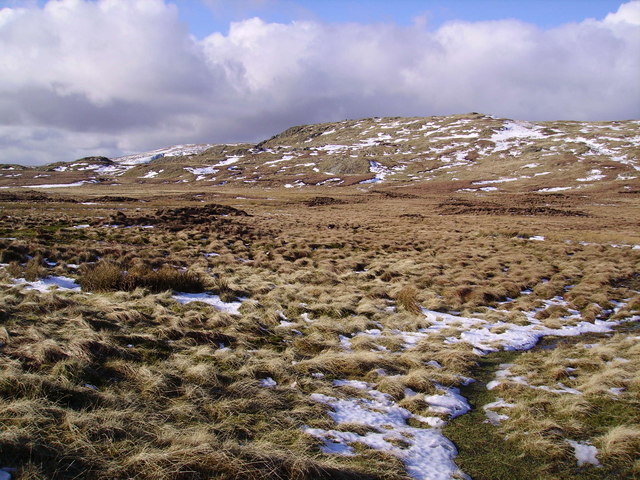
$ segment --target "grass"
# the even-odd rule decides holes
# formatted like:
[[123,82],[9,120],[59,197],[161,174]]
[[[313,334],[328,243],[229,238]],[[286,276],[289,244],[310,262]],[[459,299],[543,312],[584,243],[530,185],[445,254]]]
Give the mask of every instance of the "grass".
[[[607,390],[589,394],[585,386],[596,381],[590,374],[574,386],[586,392],[584,396],[564,395],[535,390],[515,384],[493,390],[485,388],[502,363],[513,363],[512,372],[526,373],[536,384],[554,386],[559,378],[565,383],[573,383],[559,363],[582,365],[590,370],[609,369],[606,358],[596,359],[582,345],[585,339],[564,339],[551,351],[545,348],[537,348],[525,354],[504,353],[492,355],[482,361],[475,376],[480,381],[462,389],[462,393],[476,408],[470,413],[455,420],[445,428],[445,432],[459,447],[458,464],[474,478],[485,479],[531,478],[596,479],[634,478],[638,473],[638,464],[634,454],[638,451],[638,426],[639,415],[637,387],[630,384],[638,357],[624,329],[616,336],[590,335],[587,340],[615,346],[615,358],[627,358],[631,355],[625,372],[618,372],[615,379],[616,385],[626,385],[628,389],[621,398],[614,398]],[[598,447],[600,467],[586,466],[578,467],[571,448],[566,443],[566,438],[590,441]],[[495,401],[497,396],[516,406],[501,410],[509,416],[498,427],[488,423],[482,406]]]
[[91,292],[130,291],[140,288],[145,288],[152,292],[157,293],[169,290],[180,292],[197,293],[202,292],[206,286],[203,279],[197,272],[179,271],[166,265],[157,270],[144,266],[137,266],[127,271],[122,270],[117,264],[106,261],[100,261],[96,265],[84,267],[79,282],[83,290]]
[[[0,259],[9,265],[0,268],[0,467],[16,468],[14,479],[56,478],[225,479],[407,479],[403,463],[397,458],[358,444],[353,458],[322,453],[320,440],[305,434],[302,427],[336,429],[327,406],[309,400],[312,392],[346,398],[364,393],[331,385],[336,378],[371,382],[415,415],[431,416],[425,397],[438,392],[437,385],[458,386],[477,408],[499,396],[517,405],[510,419],[497,426],[485,424],[481,407],[449,423],[444,432],[461,450],[456,462],[474,478],[631,478],[638,473],[633,455],[637,448],[637,351],[632,330],[609,337],[581,337],[552,349],[519,354],[503,353],[479,359],[468,343],[446,343],[462,331],[460,324],[427,336],[408,349],[399,331],[418,334],[429,327],[421,308],[528,324],[524,315],[560,293],[568,305],[540,310],[540,321],[558,326],[575,324],[564,317],[569,309],[581,310],[585,321],[595,321],[608,308],[627,302],[614,316],[622,320],[638,314],[638,251],[605,244],[640,242],[635,231],[640,212],[623,197],[570,197],[570,207],[590,213],[585,217],[484,215],[440,215],[438,208],[450,195],[410,187],[388,195],[351,188],[331,195],[338,201],[306,203],[324,192],[222,188],[194,193],[169,185],[145,193],[147,202],[95,203],[52,202],[37,210],[28,200],[1,205],[0,229],[16,240],[0,240]],[[557,386],[557,382],[585,391],[582,401],[516,385],[485,389],[499,363],[514,362],[513,374],[526,375],[532,385]],[[156,212],[198,207],[203,199],[243,209],[253,216],[217,216],[210,221],[155,222]],[[172,292],[215,292],[225,302],[245,298],[239,315],[228,314],[203,303],[178,304],[172,297]],[[15,277],[31,280],[53,275],[71,276],[81,284],[82,292],[28,290],[11,282]],[[565,438],[589,440],[599,448],[602,469],[578,468]],[[154,223],[108,226],[117,206],[130,219],[154,218]],[[138,196],[145,192],[124,186],[121,191],[96,191],[92,195]],[[491,201],[506,209],[515,199],[507,195]],[[593,203],[617,202],[603,216]],[[580,245],[589,236],[604,245]],[[620,396],[612,397],[609,388],[626,388]],[[340,427],[366,433],[362,424]],[[61,219],[66,227],[43,229]],[[32,231],[35,235],[11,235],[11,231]],[[525,239],[543,233],[545,242]],[[262,384],[268,377],[277,383],[271,388]],[[465,388],[464,377],[478,380]],[[567,367],[579,369],[571,380]],[[583,343],[601,343],[587,350]]]

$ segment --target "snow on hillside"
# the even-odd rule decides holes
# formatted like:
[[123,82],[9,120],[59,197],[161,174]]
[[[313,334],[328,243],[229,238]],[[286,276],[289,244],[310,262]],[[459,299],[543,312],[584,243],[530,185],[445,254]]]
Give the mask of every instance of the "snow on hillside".
[[182,156],[199,154],[212,147],[212,144],[186,144],[184,145],[178,145],[136,154],[115,158],[111,160],[122,165],[131,165],[131,166],[148,163],[154,160],[164,157]]
[[[202,155],[213,144],[184,144],[115,158],[110,162],[81,160],[53,168],[51,184],[58,174],[85,173],[85,179],[77,175],[72,180],[112,180],[115,184],[127,182],[122,174],[135,167],[140,167],[136,179],[143,182],[156,180],[158,169],[153,161],[166,157],[180,157],[181,170],[163,173],[163,182],[188,183],[203,180],[221,185],[265,184],[291,187],[324,186],[331,188],[360,184],[363,190],[377,184],[404,185],[421,182],[467,182],[457,186],[454,191],[482,194],[503,191],[558,192],[589,188],[606,184],[630,190],[640,168],[640,121],[604,122],[529,122],[504,119],[478,114],[456,116],[411,118],[372,118],[290,128],[272,138],[253,146],[228,145],[219,152]],[[0,169],[1,186],[26,185],[29,179],[24,173]],[[59,184],[74,183],[65,177]]]

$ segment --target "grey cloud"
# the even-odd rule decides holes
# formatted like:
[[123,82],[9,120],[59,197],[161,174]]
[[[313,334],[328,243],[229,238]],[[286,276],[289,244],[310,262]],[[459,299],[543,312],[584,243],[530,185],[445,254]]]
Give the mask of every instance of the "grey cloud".
[[232,24],[228,34],[215,33],[200,41],[190,36],[175,7],[160,0],[62,0],[40,8],[0,10],[0,162],[41,163],[71,159],[90,154],[114,156],[178,143],[257,141],[292,125],[377,115],[432,115],[477,111],[514,118],[595,120],[637,118],[640,112],[640,57],[640,1],[629,2],[603,20],[587,20],[546,31],[518,21],[451,22],[432,32],[422,26],[327,24],[312,21],[272,24],[254,18]]

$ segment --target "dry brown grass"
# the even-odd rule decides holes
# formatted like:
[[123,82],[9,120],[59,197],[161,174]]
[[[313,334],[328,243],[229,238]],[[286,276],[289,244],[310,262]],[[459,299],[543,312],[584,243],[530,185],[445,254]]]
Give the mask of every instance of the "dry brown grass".
[[[309,401],[310,393],[336,394],[333,379],[366,380],[416,414],[429,415],[424,396],[436,393],[435,385],[458,386],[474,372],[478,358],[467,343],[444,344],[448,335],[460,335],[460,325],[426,337],[411,349],[394,329],[411,332],[430,327],[419,308],[483,315],[489,320],[527,324],[522,312],[541,307],[541,301],[561,294],[591,322],[616,300],[633,299],[615,314],[620,320],[638,314],[637,253],[629,249],[581,245],[577,242],[592,235],[602,242],[633,242],[638,214],[633,208],[610,210],[611,216],[576,218],[438,215],[437,205],[450,199],[448,193],[429,193],[418,187],[406,188],[412,199],[359,191],[357,187],[338,194],[345,203],[305,208],[308,193],[279,190],[224,190],[202,193],[251,212],[252,217],[226,217],[214,224],[187,225],[175,232],[158,224],[154,229],[99,227],[72,230],[71,225],[97,223],[113,214],[113,205],[54,204],[51,210],[31,210],[29,203],[11,206],[12,219],[0,218],[0,229],[18,241],[1,241],[0,258],[14,263],[1,269],[0,304],[0,416],[7,427],[0,434],[3,462],[17,468],[16,480],[43,478],[217,478],[224,479],[407,478],[400,460],[359,446],[357,457],[334,457],[320,452],[320,441],[302,433],[302,427],[335,428],[325,406]],[[612,462],[627,461],[635,446],[636,421],[596,427],[588,423],[604,400],[612,401],[609,388],[624,388],[618,399],[632,412],[637,391],[637,346],[616,337],[614,343],[587,349],[545,351],[545,355],[523,354],[514,373],[528,375],[532,384],[556,386],[558,381],[584,392],[581,398],[554,395],[515,384],[495,390],[518,405],[504,425],[504,434],[557,465],[572,458],[564,437],[590,438]],[[152,215],[159,209],[200,204],[177,186],[168,186],[161,196],[119,206],[130,217]],[[201,303],[179,305],[170,291],[211,291],[227,301],[247,296],[239,315],[231,315]],[[79,293],[34,291],[11,285],[11,280],[63,274],[78,279],[84,290]],[[550,308],[539,315],[547,325],[565,326],[564,310]],[[539,243],[515,237],[542,233],[549,239]],[[571,207],[588,209],[592,199],[575,199]],[[46,230],[53,215],[66,224]],[[273,389],[262,385],[268,376],[278,383]],[[384,335],[362,335],[363,330],[384,331]],[[344,388],[339,395],[364,395]],[[488,305],[505,311],[486,313]],[[122,195],[137,193],[124,185]],[[406,388],[418,393],[407,398]]]
[[[100,261],[95,265],[83,267],[79,281],[83,290],[91,292],[105,292],[121,290],[126,291],[132,291],[138,288],[145,288],[152,292],[157,293],[169,290],[194,293],[202,292],[205,288],[204,280],[200,274],[192,271],[180,271],[165,265],[156,271],[146,266],[136,266],[126,271],[116,264],[106,261]],[[228,287],[224,292],[228,292]]]

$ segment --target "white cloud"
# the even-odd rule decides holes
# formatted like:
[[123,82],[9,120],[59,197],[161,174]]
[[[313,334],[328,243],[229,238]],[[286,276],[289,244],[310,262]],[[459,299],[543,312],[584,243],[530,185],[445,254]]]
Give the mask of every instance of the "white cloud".
[[613,13],[608,14],[605,18],[605,22],[610,23],[627,23],[633,25],[640,25],[640,1],[634,1],[621,5],[618,11]]
[[276,24],[253,18],[232,24],[227,35],[214,33],[200,41],[191,36],[178,16],[177,6],[158,0],[57,0],[38,8],[0,10],[0,162],[43,163],[92,154],[110,155],[160,147],[174,143],[258,140],[294,124],[376,115],[429,115],[477,111],[520,119],[610,119],[637,118],[640,113],[640,1],[628,2],[601,21],[592,19],[547,30],[513,20],[485,22],[451,22],[432,32],[419,22],[412,26],[332,24],[310,21]]

